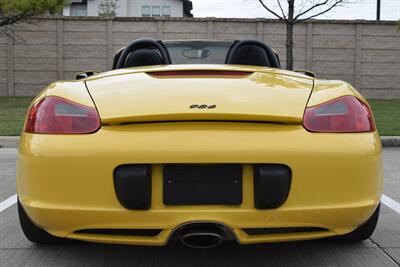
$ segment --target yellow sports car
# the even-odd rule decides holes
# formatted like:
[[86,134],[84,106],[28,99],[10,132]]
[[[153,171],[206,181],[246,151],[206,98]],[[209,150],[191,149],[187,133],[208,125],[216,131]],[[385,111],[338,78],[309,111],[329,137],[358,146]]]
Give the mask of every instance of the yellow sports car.
[[36,243],[53,243],[64,238],[106,243],[146,245],[163,245],[172,240],[180,240],[189,247],[206,248],[217,246],[225,240],[234,240],[241,244],[303,240],[338,236],[343,240],[360,241],[369,237],[377,225],[382,187],[381,144],[368,103],[353,87],[342,81],[317,79],[310,75],[281,69],[278,54],[268,46],[257,40],[228,41],[157,41],[149,39],[138,39],[116,53],[113,70],[97,74],[81,72],[75,81],[62,81],[51,84],[36,97],[29,109],[20,142],[17,172],[18,207],[21,226],[27,238]]

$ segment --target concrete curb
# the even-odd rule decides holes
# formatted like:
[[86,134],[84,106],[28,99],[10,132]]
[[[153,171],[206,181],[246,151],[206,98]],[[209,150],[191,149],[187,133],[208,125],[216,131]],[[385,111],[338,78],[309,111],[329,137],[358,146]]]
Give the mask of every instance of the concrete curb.
[[384,147],[400,147],[400,136],[381,136],[381,140],[383,148]]
[[0,148],[17,148],[19,144],[19,136],[0,136]]
[[[19,137],[17,136],[0,136],[0,148],[17,148],[19,143]],[[384,147],[400,147],[400,136],[381,136],[381,140],[383,148]]]

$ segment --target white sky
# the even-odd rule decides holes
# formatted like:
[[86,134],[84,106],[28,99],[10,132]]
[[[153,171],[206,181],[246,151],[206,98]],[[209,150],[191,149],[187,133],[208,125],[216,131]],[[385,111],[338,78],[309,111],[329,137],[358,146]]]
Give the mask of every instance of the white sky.
[[[213,17],[246,18],[273,18],[265,9],[263,9],[257,0],[191,0],[193,3],[193,13],[195,17]],[[363,19],[372,20],[376,19],[376,6],[377,0],[351,0],[355,3],[349,3],[335,9],[324,15],[317,18],[321,19]],[[400,20],[400,0],[381,0],[381,20]],[[273,3],[275,6],[276,0],[264,0],[265,3]],[[279,10],[275,8],[274,10]]]

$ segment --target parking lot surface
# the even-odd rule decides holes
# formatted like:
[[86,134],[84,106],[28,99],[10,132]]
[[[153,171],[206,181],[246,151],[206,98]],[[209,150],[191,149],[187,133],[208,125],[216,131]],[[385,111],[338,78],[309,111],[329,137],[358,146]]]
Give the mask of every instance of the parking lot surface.
[[288,243],[241,246],[234,243],[226,243],[219,247],[209,250],[197,250],[186,248],[178,243],[170,244],[165,247],[147,247],[106,245],[78,242],[72,242],[60,245],[44,246],[35,245],[26,240],[19,225],[14,199],[9,197],[15,196],[15,164],[17,153],[17,149],[0,149],[0,266],[189,266],[193,265],[198,266],[400,266],[400,148],[389,148],[384,150],[385,186],[384,190],[385,200],[381,208],[380,220],[376,230],[372,237],[368,240],[359,244],[349,244],[326,240]]

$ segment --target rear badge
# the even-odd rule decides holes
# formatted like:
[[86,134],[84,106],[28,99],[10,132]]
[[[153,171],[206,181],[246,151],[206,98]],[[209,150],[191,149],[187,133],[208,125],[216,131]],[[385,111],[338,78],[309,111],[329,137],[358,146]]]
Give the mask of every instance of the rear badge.
[[195,105],[191,105],[190,108],[191,109],[215,109],[216,107],[216,105],[211,105],[201,104],[203,105],[193,104]]

